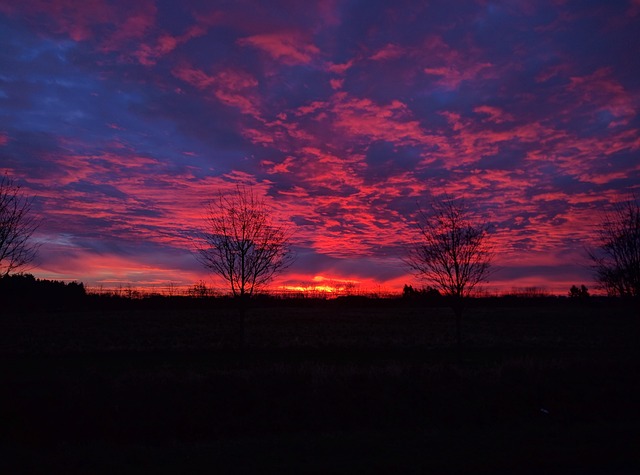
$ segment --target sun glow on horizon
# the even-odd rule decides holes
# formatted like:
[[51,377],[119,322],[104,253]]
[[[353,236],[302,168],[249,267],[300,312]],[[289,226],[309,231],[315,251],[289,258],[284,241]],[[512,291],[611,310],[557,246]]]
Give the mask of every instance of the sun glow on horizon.
[[287,292],[298,292],[306,294],[310,293],[329,294],[341,294],[357,292],[361,282],[357,280],[331,278],[320,275],[317,275],[312,278],[310,282],[303,282],[299,284],[286,284],[278,287],[278,289]]

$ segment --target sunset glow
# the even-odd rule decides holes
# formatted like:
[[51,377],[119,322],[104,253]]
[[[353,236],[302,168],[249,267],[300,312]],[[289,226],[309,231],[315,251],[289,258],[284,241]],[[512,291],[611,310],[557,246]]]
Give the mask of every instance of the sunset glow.
[[273,210],[274,217],[290,226],[296,262],[273,282],[273,290],[337,293],[352,289],[401,292],[403,284],[421,285],[402,262],[408,244],[416,238],[416,210],[442,194],[467,198],[491,226],[496,269],[485,289],[498,292],[520,287],[539,287],[565,295],[572,284],[593,285],[585,248],[594,243],[594,226],[609,205],[640,191],[640,1],[608,1],[400,2],[321,0],[314,2],[241,0],[236,2],[0,0],[0,172],[12,175],[35,200],[33,208],[43,220],[35,238],[42,243],[38,265],[29,271],[38,277],[84,281],[88,287],[130,285],[139,288],[192,285],[203,279],[213,287],[222,287],[193,257],[193,236],[202,225],[206,204],[218,191],[229,192],[239,183],[251,185]]
[[305,282],[298,285],[284,285],[279,289],[285,292],[295,293],[298,292],[304,294],[325,294],[332,295],[351,294],[361,292],[370,293],[374,291],[369,288],[360,288],[361,282],[352,280],[347,280],[333,279],[318,275],[313,277],[312,282]]

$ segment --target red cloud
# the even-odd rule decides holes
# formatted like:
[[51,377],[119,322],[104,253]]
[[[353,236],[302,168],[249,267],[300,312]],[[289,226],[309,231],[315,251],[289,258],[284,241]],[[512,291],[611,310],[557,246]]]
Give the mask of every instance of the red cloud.
[[334,116],[334,126],[343,129],[350,134],[358,136],[365,136],[375,140],[384,140],[396,143],[427,141],[428,137],[422,129],[418,121],[411,118],[411,113],[405,104],[396,100],[384,105],[379,105],[367,98],[357,98],[351,97],[346,93],[342,92],[334,95],[330,109]]
[[144,37],[147,33],[155,24],[157,9],[153,0],[141,0],[130,6],[125,10],[118,12],[118,17],[114,23],[117,25],[113,34],[109,36],[102,42],[100,50],[108,52],[121,50],[124,45],[133,40],[137,40]]
[[[445,168],[454,169],[465,164],[471,164],[485,157],[494,155],[499,152],[501,145],[509,142],[514,143],[529,144],[530,149],[544,149],[561,139],[567,134],[563,131],[552,128],[539,122],[523,123],[514,123],[508,127],[504,126],[509,122],[498,123],[496,119],[478,122],[454,113],[442,113],[447,119],[453,132],[434,154],[442,158],[445,162]],[[508,114],[503,114],[491,109],[495,117],[501,117],[497,120],[507,120]],[[489,112],[481,106],[479,112]]]
[[346,73],[353,65],[355,61],[353,60],[349,60],[348,62],[340,64],[331,64],[327,66],[328,71],[338,74],[342,75]]
[[372,60],[377,61],[381,61],[399,58],[406,54],[402,48],[396,45],[392,44],[388,44],[369,58]]
[[256,35],[240,39],[238,43],[243,46],[251,46],[266,52],[275,59],[287,65],[308,64],[312,62],[319,54],[320,50],[301,35],[296,33],[276,32],[278,33],[262,34]]
[[142,0],[133,2],[98,0],[79,1],[71,0],[24,0],[11,7],[3,6],[4,11],[11,15],[21,15],[41,19],[44,14],[47,27],[54,33],[67,35],[74,41],[85,41],[100,38],[100,50],[104,52],[118,51],[127,43],[144,37],[149,30],[154,26],[157,9],[154,0]]
[[83,41],[94,37],[93,30],[96,25],[112,23],[119,17],[116,7],[108,2],[100,0],[81,2],[70,0],[49,1],[45,0],[25,0],[10,6],[5,4],[0,7],[7,13],[13,15],[20,15],[33,16],[42,14],[46,15],[47,23],[55,34],[66,34],[75,41]]
[[142,65],[149,66],[155,65],[158,59],[170,53],[179,45],[185,43],[191,39],[204,35],[207,30],[203,26],[195,25],[187,30],[183,35],[174,37],[168,34],[162,34],[157,40],[155,45],[143,44],[132,54]]
[[615,125],[628,124],[629,121],[636,116],[636,112],[640,105],[640,95],[627,92],[620,82],[613,78],[612,72],[611,68],[601,68],[590,75],[579,77],[571,77],[568,90],[577,95],[578,104],[584,104],[595,105],[595,112],[606,110],[619,119]]
[[342,88],[344,83],[344,79],[330,79],[330,84],[333,90],[338,90]]
[[562,64],[543,69],[542,71],[535,76],[535,81],[538,83],[542,83],[547,81],[552,78],[556,77],[561,74],[565,74],[565,73],[569,72],[570,68],[568,64]]
[[440,36],[431,36],[425,42],[422,50],[415,52],[426,65],[423,69],[426,74],[439,77],[437,84],[448,89],[456,89],[463,81],[474,80],[480,77],[484,78],[495,77],[496,73],[493,69],[493,63],[481,60],[481,53],[473,46],[463,53],[451,48]]
[[425,68],[424,71],[426,74],[441,77],[438,81],[439,84],[449,89],[455,89],[459,86],[461,82],[474,79],[479,76],[480,72],[492,66],[492,63],[478,63],[476,64],[468,65],[465,67],[445,66]]
[[[63,242],[57,241],[49,241],[44,244],[41,252],[44,257],[44,261],[40,266],[42,277],[51,279],[82,280],[88,284],[88,291],[110,291],[129,288],[133,290],[156,291],[166,290],[170,285],[180,287],[190,285],[207,276],[202,272],[190,272],[177,266],[178,262],[162,261],[150,262],[151,259],[134,255],[125,257],[113,252],[97,253],[75,246],[73,242]],[[82,274],[78,273],[78,269],[82,269]]]
[[190,85],[200,89],[204,89],[210,87],[214,82],[214,78],[203,71],[188,65],[183,65],[177,67],[172,70],[172,74]]
[[196,88],[201,90],[212,89],[214,96],[221,102],[229,106],[236,107],[246,114],[252,115],[256,117],[260,115],[259,109],[260,99],[257,94],[252,91],[258,84],[257,80],[253,76],[246,72],[234,69],[224,69],[211,76],[203,71],[192,67],[188,65],[183,65],[173,69],[171,74]]
[[514,116],[508,113],[506,113],[501,109],[497,107],[487,106],[479,106],[473,109],[474,112],[488,116],[486,120],[498,124],[515,120],[514,119]]

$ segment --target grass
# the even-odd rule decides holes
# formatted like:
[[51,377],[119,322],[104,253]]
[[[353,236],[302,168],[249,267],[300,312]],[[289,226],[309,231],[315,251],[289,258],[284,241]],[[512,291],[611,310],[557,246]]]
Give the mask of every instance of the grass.
[[640,365],[640,322],[611,307],[579,307],[562,304],[520,307],[476,306],[468,310],[465,322],[465,349],[456,350],[453,317],[448,309],[323,302],[313,305],[272,305],[248,310],[244,346],[236,345],[237,314],[231,308],[97,311],[56,314],[17,314],[1,317],[0,459],[25,469],[59,468],[67,473],[188,472],[205,469],[237,473],[275,471],[287,473],[425,473],[630,473],[640,467],[636,449],[640,434],[639,375]]

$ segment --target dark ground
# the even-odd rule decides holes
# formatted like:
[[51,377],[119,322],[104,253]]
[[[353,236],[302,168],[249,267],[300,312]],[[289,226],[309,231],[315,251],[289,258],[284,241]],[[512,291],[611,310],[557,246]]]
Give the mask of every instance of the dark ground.
[[197,473],[468,473],[623,474],[640,473],[640,321],[631,311],[606,300],[586,306],[565,300],[542,300],[531,302],[480,301],[467,311],[464,329],[465,347],[456,350],[454,318],[449,309],[407,305],[400,301],[331,301],[270,303],[247,310],[244,345],[238,346],[237,311],[215,302],[189,308],[161,304],[154,309],[137,306],[58,313],[14,312],[0,316],[0,473]]

